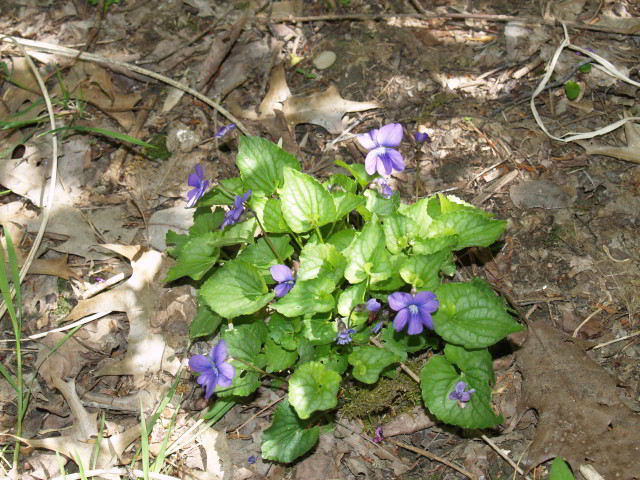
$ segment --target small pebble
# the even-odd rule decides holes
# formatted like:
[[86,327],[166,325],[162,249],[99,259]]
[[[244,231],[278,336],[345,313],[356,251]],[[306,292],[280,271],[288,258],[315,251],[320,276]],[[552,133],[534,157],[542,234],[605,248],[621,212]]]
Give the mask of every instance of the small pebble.
[[335,62],[337,58],[335,53],[331,51],[322,51],[317,55],[313,58],[312,62],[315,67],[320,70],[326,69],[332,66]]

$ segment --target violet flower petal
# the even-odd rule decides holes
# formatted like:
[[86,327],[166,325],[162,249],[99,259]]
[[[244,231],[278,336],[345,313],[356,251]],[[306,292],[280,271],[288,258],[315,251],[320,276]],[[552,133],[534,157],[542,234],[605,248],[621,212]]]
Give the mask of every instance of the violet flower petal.
[[396,311],[399,311],[405,308],[413,302],[413,298],[411,294],[404,292],[395,292],[388,296],[388,301],[390,308]]
[[404,171],[405,166],[404,163],[404,159],[401,153],[393,149],[386,149],[385,156],[390,162],[392,169],[400,172]]
[[386,147],[394,147],[398,146],[401,142],[403,137],[403,128],[401,124],[396,123],[392,123],[384,126],[377,130],[375,134],[375,140],[378,145]]
[[425,141],[429,142],[430,141],[429,134],[427,133],[421,132],[417,132],[415,135],[415,137],[416,141],[421,142],[425,142]]
[[205,372],[211,368],[211,360],[207,356],[201,355],[193,355],[189,360],[189,367],[193,370],[197,372]]
[[399,332],[403,330],[407,324],[409,320],[410,316],[408,309],[403,309],[398,312],[394,319],[393,325],[397,332]]
[[276,285],[275,289],[275,293],[277,298],[280,298],[286,295],[293,288],[293,284],[288,282],[284,282]]
[[370,175],[374,175],[376,171],[378,164],[378,149],[374,149],[369,151],[365,159],[365,168],[366,172]]
[[228,356],[227,342],[222,338],[217,345],[212,348],[211,357],[217,367],[225,361]]
[[201,180],[199,176],[198,175],[194,173],[190,173],[188,177],[188,184],[189,186],[199,188],[201,184]]
[[367,303],[367,309],[372,312],[376,312],[380,310],[381,304],[375,298],[371,298]]
[[357,135],[357,140],[365,149],[370,150],[377,148],[379,146],[375,140],[375,136],[377,132],[377,128],[369,132]]
[[273,279],[278,282],[284,282],[289,281],[293,279],[291,270],[288,266],[279,264],[270,267],[270,272]]

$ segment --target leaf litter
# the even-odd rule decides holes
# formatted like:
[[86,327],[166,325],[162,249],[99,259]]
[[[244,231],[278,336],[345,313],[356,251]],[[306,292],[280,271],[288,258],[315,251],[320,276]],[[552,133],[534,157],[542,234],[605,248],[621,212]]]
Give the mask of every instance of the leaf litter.
[[522,397],[518,412],[521,417],[530,407],[538,412],[538,421],[533,442],[527,452],[533,466],[560,455],[569,462],[576,473],[583,464],[592,465],[603,478],[632,478],[640,472],[640,455],[637,435],[640,430],[640,416],[620,401],[618,381],[588,356],[583,347],[584,342],[565,334],[554,328],[538,324],[530,327],[528,337],[520,350],[516,353],[517,365],[523,377]]
[[[566,392],[568,389],[566,382],[562,382],[551,375],[553,378],[546,383],[543,382],[545,375],[548,376],[549,372],[555,372],[559,371],[564,375],[568,374],[570,379],[578,370],[573,370],[569,367],[566,367],[567,362],[574,361],[575,369],[586,368],[581,361],[575,361],[575,358],[582,358],[581,355],[585,358],[587,357],[583,354],[576,350],[574,358],[565,358],[564,356],[552,355],[548,363],[543,364],[545,368],[543,368],[544,372],[539,371],[543,367],[539,367],[538,371],[528,371],[529,379],[533,378],[535,381],[534,385],[527,388],[526,385],[526,380],[524,385],[525,387],[526,397],[522,397],[526,402],[521,406],[520,410],[531,407],[544,412],[544,416],[541,415],[538,427],[539,429],[542,425],[544,428],[541,432],[551,436],[554,440],[554,434],[561,434],[561,428],[552,429],[553,422],[560,422],[559,425],[564,426],[563,421],[571,417],[568,415],[564,415],[563,411],[560,407],[556,407],[553,401],[557,400],[567,409],[566,412],[572,412],[577,415],[574,411],[570,410],[571,404],[566,405],[561,402],[563,399],[557,397],[561,396],[557,392]],[[593,423],[596,423],[600,429],[593,433],[589,430],[586,430],[580,422],[571,420],[573,426],[573,430],[568,430],[573,433],[582,433],[586,432],[591,436],[586,437],[592,440],[597,435],[601,433],[604,423],[608,417],[614,419],[614,417],[619,424],[620,422],[610,410],[610,409],[614,409],[619,413],[625,411],[622,407],[616,403],[616,396],[611,394],[615,389],[615,385],[612,386],[611,378],[607,382],[603,377],[602,382],[606,387],[604,392],[598,391],[598,395],[594,395],[595,401],[589,397],[591,403],[595,403],[596,407],[593,413],[589,408],[594,406],[590,404],[585,407],[583,404],[585,402],[579,402],[578,405],[584,410],[585,408],[587,413],[591,412],[593,418],[600,421]],[[225,78],[221,74],[220,79],[226,78],[224,82],[220,81],[220,82],[217,81],[213,84],[215,89],[222,87],[219,91],[224,92],[221,96],[224,96],[229,91],[233,89],[238,85],[238,81],[245,82],[246,80],[251,78],[251,70],[255,65],[247,65],[245,64],[260,63],[260,68],[262,68],[261,74],[269,70],[264,68],[267,63],[269,55],[272,54],[272,47],[270,44],[268,48],[263,48],[259,56],[248,61],[244,58],[245,67],[241,70],[226,69],[226,71],[222,71],[219,73],[225,73]],[[441,169],[437,169],[432,179],[430,175],[428,180],[433,188],[429,189],[432,191],[449,186],[444,179],[444,177],[438,177],[439,174],[445,171],[445,167],[447,166],[447,162],[451,162],[451,157],[443,154]],[[353,472],[357,472],[358,476],[366,475],[371,473],[371,469],[363,468],[362,465],[356,465],[357,462],[349,462],[350,459],[349,456],[352,452],[347,449],[340,448],[339,457],[335,459],[339,465],[341,459],[351,467]],[[626,159],[630,161],[635,161],[631,159],[635,157],[632,151],[634,142],[632,142],[633,138],[628,134],[628,128],[632,127],[637,128],[630,123],[625,124],[625,129],[627,132],[627,137],[628,147],[621,147],[624,151],[613,149],[614,153],[613,158],[619,158]],[[608,15],[607,10],[610,6],[606,5],[602,7],[602,20],[598,23],[607,24],[625,25],[632,21],[637,27],[637,19],[627,18],[622,18]],[[525,355],[526,361],[522,360],[530,367],[540,361],[541,358],[545,359],[545,355],[548,355],[549,348],[544,351],[537,350],[532,347],[530,347],[532,351]],[[545,176],[553,175],[554,170],[554,166],[551,166],[549,161],[545,160],[537,164],[535,158],[535,153],[534,153],[533,158],[534,166],[533,168],[543,172]],[[621,258],[627,258],[628,256],[624,254],[626,250],[625,249],[625,238],[614,237],[614,246],[618,247],[618,252],[614,252],[614,256]],[[284,96],[281,100],[274,101],[268,100],[267,105],[275,106],[279,109],[284,106],[283,103],[292,95],[285,81],[282,90],[285,94],[288,90],[288,95]],[[541,31],[541,38],[537,37],[534,39],[530,39],[530,45],[524,44],[524,47],[536,47],[531,49],[532,53],[538,45],[544,45],[546,41],[544,29],[537,29]],[[84,80],[94,84],[92,86],[94,89],[97,85],[100,94],[105,96],[107,100],[112,100],[114,96],[110,96],[108,90],[109,90],[108,86],[105,87],[107,91],[103,90],[100,86],[96,84],[96,80],[91,80],[91,76],[87,76]],[[397,421],[394,423],[398,424],[398,431],[406,434],[417,431],[422,427],[415,425],[414,429],[406,428],[408,422],[399,422]],[[559,351],[563,350],[563,347],[570,344],[575,344],[576,340],[565,339],[561,342],[552,341],[550,344]],[[91,240],[87,242],[84,238],[79,238],[77,243],[75,246],[82,248],[88,248],[86,244],[89,243],[96,244],[95,240],[93,236],[85,238],[91,238]],[[553,395],[547,395],[551,398],[541,397],[540,392],[537,392],[535,387],[542,388],[549,388]],[[551,450],[563,453],[567,453],[562,449],[567,447],[559,444],[559,441],[553,441]],[[548,453],[544,453],[544,448],[542,448],[542,454],[539,448],[537,451],[531,450],[531,457],[541,459],[545,457]],[[612,179],[616,169],[605,163],[607,178]],[[380,33],[372,29],[364,36],[364,41],[375,39],[374,36]],[[575,466],[580,463],[580,455],[579,448],[577,447],[568,453],[574,453],[574,456],[578,459],[578,463],[573,463],[574,468],[574,472],[576,472]],[[388,78],[394,78],[383,75],[371,75],[370,80],[375,81],[384,80],[385,83]],[[630,189],[630,195],[633,195],[633,183],[623,182],[620,187],[621,189],[628,188]],[[358,453],[361,453],[363,457],[368,459],[367,454],[366,442],[358,449]],[[589,283],[584,281],[584,277],[576,279],[580,284],[585,283],[584,292],[588,292],[588,288],[594,287]],[[256,50],[256,46],[248,42],[246,49],[242,52],[245,56],[252,51],[252,49]],[[537,132],[529,127],[525,122],[521,122],[520,127],[524,127],[525,129],[529,129],[528,136],[535,135]],[[601,448],[603,452],[607,452],[609,449],[605,442],[601,441],[600,443],[594,444]],[[446,63],[451,59],[451,66],[455,67],[456,61],[455,54],[453,58],[447,58],[445,54],[441,56],[446,59],[444,63]],[[633,445],[615,444],[620,447],[620,456],[624,457],[624,447],[633,447]],[[532,152],[538,152],[539,158],[540,160],[542,158],[543,154],[550,153],[544,150],[538,151],[538,148],[532,148]],[[447,136],[450,138],[454,138],[459,144],[463,142],[463,139],[458,139],[454,131]],[[614,438],[614,441],[621,439],[606,431],[603,438]],[[437,129],[448,129],[448,127],[442,123],[438,123],[435,132],[438,133],[442,133]],[[433,77],[438,73],[434,70],[441,70],[432,68],[433,72],[424,72],[424,77],[432,76]],[[348,88],[348,81],[345,83],[339,83],[340,87],[340,91],[345,92]],[[423,56],[438,56],[436,51],[425,51]],[[68,364],[63,363],[65,370],[71,372],[72,377],[75,373],[72,367],[70,370]],[[616,424],[614,420],[610,424],[614,427],[610,429],[615,433],[623,431],[615,428]],[[629,211],[633,211],[633,209],[628,209],[623,211],[613,213],[620,215],[628,214]],[[131,30],[133,36],[134,35],[141,34],[144,30],[142,29],[137,30]],[[446,76],[451,78],[455,76],[455,71],[447,71]],[[52,381],[55,381],[58,386],[62,386],[63,391],[66,388],[62,385],[59,380],[52,377]],[[403,112],[400,106],[397,113],[402,116],[409,115],[407,112]],[[524,285],[530,286],[525,282],[520,279],[516,284],[516,285],[520,284],[520,289]],[[115,222],[122,221],[122,218],[112,217],[109,222]],[[82,250],[78,250],[77,252],[86,253],[86,258],[92,258],[90,252],[86,252]],[[587,154],[594,154],[602,153],[594,150],[590,151],[587,148]],[[503,48],[501,45],[494,45],[490,48],[501,50]],[[434,109],[435,114],[442,114],[442,108]],[[36,101],[39,97],[34,94],[32,99],[28,99],[27,101]],[[533,255],[537,255],[540,253],[533,248],[530,253]],[[157,313],[151,313],[149,317],[152,317],[152,326],[155,325],[153,318]],[[437,155],[442,155],[442,150],[433,149]],[[537,218],[534,212],[527,212],[527,215],[531,215],[533,218]],[[583,2],[574,2],[577,4],[570,6],[572,9]],[[575,16],[572,12],[570,19],[571,21],[576,20]],[[36,33],[32,27],[29,28],[32,30],[26,29],[25,32],[31,32]],[[588,168],[589,173],[592,173],[593,165],[591,164]],[[542,440],[538,441],[536,436],[536,446],[541,445]],[[81,35],[74,40],[79,41],[85,37]],[[606,190],[611,194],[615,193],[610,187]],[[97,71],[95,78],[103,78]],[[572,383],[571,387],[573,389],[580,387],[580,385],[573,385]],[[589,423],[584,420],[584,414],[579,419],[585,423]],[[234,78],[240,70],[243,75]],[[420,99],[428,104],[429,100],[427,96],[426,99]],[[333,454],[334,452],[325,451],[325,455]],[[580,381],[587,381],[590,379],[585,379],[580,376]],[[242,62],[241,56],[236,56],[236,59]],[[537,173],[530,178],[536,179],[538,178]],[[350,76],[349,81],[350,83],[352,81],[351,74],[353,72],[349,71]],[[620,235],[617,230],[611,235]],[[452,147],[455,142],[452,141],[448,148]],[[632,415],[632,411],[626,411],[626,414]],[[495,80],[495,85],[499,85],[500,81]],[[625,158],[624,154],[628,154],[632,157]],[[572,296],[578,290],[577,286],[575,291],[572,291]],[[596,387],[592,385],[588,388],[592,390]],[[378,93],[381,89],[381,87],[374,90]],[[334,126],[339,124],[332,119]],[[109,241],[115,242],[118,239],[109,239]],[[626,453],[632,452],[635,450],[628,450],[627,448]],[[33,89],[36,89],[35,83],[32,83]],[[602,160],[598,158],[593,160],[599,162]],[[598,377],[597,372],[594,371],[594,376]],[[275,118],[275,110],[272,109],[271,109]],[[475,155],[470,155],[469,158],[475,158]],[[494,82],[493,78],[489,78],[490,82]],[[327,92],[320,89],[321,94]],[[13,90],[14,94],[18,93],[18,90]],[[531,161],[531,157],[527,157],[527,161]],[[517,158],[517,162],[521,162],[521,158]],[[633,346],[626,351],[628,352],[633,349]],[[363,40],[359,37],[356,37],[358,41]],[[261,44],[266,44],[267,42],[263,40]],[[18,107],[25,102],[19,102]],[[631,432],[630,438],[633,438],[633,432]],[[542,420],[548,421],[543,425]],[[429,165],[430,159],[425,162]],[[276,5],[280,3],[286,3],[284,2],[276,2]],[[529,251],[527,247],[522,249],[525,250]],[[225,70],[224,64],[221,70]],[[398,70],[402,74],[402,68]],[[322,118],[324,114],[320,114],[320,118]],[[476,160],[470,160],[472,164]],[[73,232],[73,235],[77,235],[77,232]],[[521,266],[519,267],[523,269],[527,267]],[[538,285],[532,285],[532,289]],[[429,426],[425,424],[423,425],[425,428]],[[45,146],[42,150],[42,153],[44,153]],[[549,339],[543,338],[544,342]],[[419,44],[413,39],[417,46]],[[357,29],[357,24],[353,24]],[[84,32],[86,32],[86,27],[84,27]],[[357,30],[353,35],[357,35]],[[29,70],[25,68],[25,73]],[[284,69],[283,71],[283,81],[284,79]],[[71,233],[71,228],[67,233]],[[574,295],[579,298],[579,294]],[[76,359],[75,362],[82,361]],[[599,373],[603,373],[602,368]],[[70,403],[74,403],[72,398]],[[612,247],[611,242],[608,246]],[[316,115],[313,112],[311,116]],[[436,126],[436,122],[434,121],[434,126]],[[508,257],[511,258],[511,252]],[[600,234],[599,230],[595,231]],[[603,473],[604,469],[599,472]],[[278,95],[274,95],[274,97],[278,97]],[[267,101],[267,97],[265,97],[265,101]],[[513,130],[509,132],[513,134]],[[69,253],[77,253],[72,251]],[[611,278],[615,279],[611,274]],[[108,300],[108,296],[104,298]],[[70,358],[74,358],[72,354]],[[573,408],[577,408],[575,404]],[[609,437],[605,436],[609,433]],[[537,453],[537,457],[533,454]],[[501,55],[504,52],[500,51]],[[295,124],[289,124],[292,125],[295,127]],[[518,217],[518,214],[513,216]],[[124,243],[129,243],[126,240]],[[524,369],[522,374],[525,374]],[[367,88],[369,85],[367,81]],[[390,93],[394,91],[391,89]],[[34,112],[38,110],[35,108]],[[461,164],[454,164],[458,166]],[[513,255],[516,257],[517,253]],[[630,311],[630,318],[632,318]],[[629,31],[632,32],[633,28]],[[278,28],[280,25],[276,25]],[[325,25],[324,29],[327,29]],[[404,58],[402,64],[404,64]],[[446,104],[443,106],[446,108]],[[519,157],[516,154],[515,157]],[[42,158],[46,158],[43,155]],[[637,187],[637,181],[636,183],[636,189]],[[76,358],[82,358],[81,356]],[[604,410],[604,413],[600,410]],[[132,430],[135,430],[135,426]],[[354,451],[354,448],[350,449]],[[296,86],[292,83],[294,87]],[[599,397],[600,394],[602,398]],[[270,88],[269,92],[271,92]],[[606,218],[608,218],[607,214]],[[623,419],[622,423],[624,423]],[[437,136],[436,141],[437,143]],[[577,383],[579,382],[572,382]]]

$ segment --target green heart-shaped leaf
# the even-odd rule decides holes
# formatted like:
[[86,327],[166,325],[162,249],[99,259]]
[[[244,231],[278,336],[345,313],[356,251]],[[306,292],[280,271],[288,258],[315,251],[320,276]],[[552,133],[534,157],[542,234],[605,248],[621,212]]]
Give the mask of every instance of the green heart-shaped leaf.
[[289,168],[284,168],[284,184],[281,195],[283,216],[293,232],[300,233],[306,232],[335,220],[336,212],[332,196],[317,180],[308,175]]
[[275,297],[275,293],[269,291],[265,281],[259,270],[253,266],[241,260],[235,260],[225,264],[222,268],[218,269],[202,286],[200,290],[200,295],[214,311],[224,318],[232,318],[253,313],[259,310]]
[[320,426],[311,427],[311,422],[301,420],[286,398],[276,409],[271,426],[263,432],[261,450],[263,458],[280,462],[289,463],[309,451],[316,443],[320,434]]
[[314,411],[331,409],[337,405],[337,394],[339,389],[341,378],[339,374],[334,371],[327,368],[319,362],[309,362],[297,368],[289,381],[289,401],[294,408],[301,419],[307,419]]
[[353,374],[356,379],[368,384],[374,384],[379,378],[380,373],[387,367],[392,364],[401,361],[401,357],[387,350],[371,346],[356,347],[353,352],[348,357],[348,361],[353,367]]
[[240,171],[245,189],[252,189],[254,194],[267,197],[273,194],[283,184],[283,169],[287,167],[300,171],[300,163],[295,157],[268,140],[258,137],[250,137],[240,136],[238,152],[236,158],[236,164]]

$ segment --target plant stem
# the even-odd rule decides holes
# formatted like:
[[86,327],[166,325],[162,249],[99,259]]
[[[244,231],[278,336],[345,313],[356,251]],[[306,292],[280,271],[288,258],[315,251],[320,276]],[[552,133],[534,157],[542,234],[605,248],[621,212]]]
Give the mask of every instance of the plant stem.
[[265,229],[258,217],[257,213],[255,211],[251,210],[252,214],[253,213],[256,220],[263,233],[266,242],[273,253],[277,258],[280,262],[280,264],[284,264],[284,261],[277,251]]
[[219,185],[215,188],[218,188],[221,192],[227,196],[232,200],[235,200],[236,195],[225,187],[220,183],[217,184]]
[[321,243],[324,244],[324,241],[321,233],[319,227],[315,226],[315,231],[319,238]]
[[331,227],[327,235],[327,237],[328,239],[331,235],[332,234],[337,222],[333,222],[335,223],[332,223]]
[[294,240],[302,251],[303,248],[302,241],[298,235],[294,232],[290,232]]
[[239,358],[233,357],[229,357],[228,361],[235,360],[240,362],[261,373],[274,379],[288,383],[287,381],[275,375],[271,374],[247,361]]

